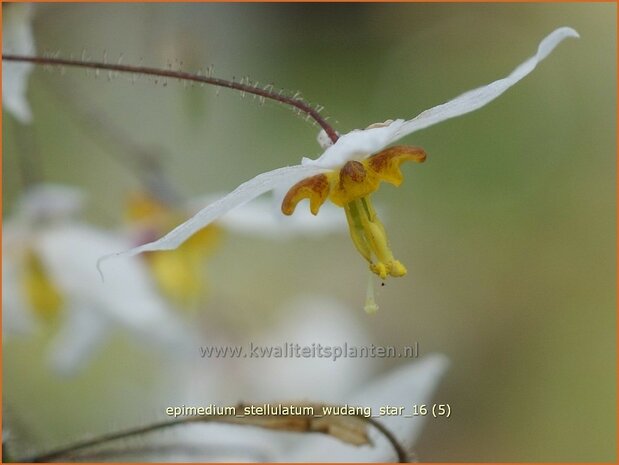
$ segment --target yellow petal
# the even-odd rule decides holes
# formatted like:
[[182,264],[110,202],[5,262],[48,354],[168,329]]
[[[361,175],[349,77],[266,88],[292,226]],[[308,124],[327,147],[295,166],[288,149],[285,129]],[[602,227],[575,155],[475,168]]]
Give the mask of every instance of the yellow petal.
[[201,257],[205,257],[218,248],[223,234],[222,228],[216,224],[212,223],[197,232],[192,236],[183,244],[178,248],[188,251]]
[[364,161],[370,170],[376,173],[379,178],[396,186],[401,184],[403,177],[399,166],[405,161],[423,162],[426,158],[426,153],[421,147],[399,146],[394,146],[377,153]]
[[187,251],[171,250],[173,251],[158,251],[147,254],[146,257],[158,286],[166,296],[177,304],[185,307],[196,301],[205,292],[205,282],[203,268],[203,262]]
[[150,194],[143,192],[134,192],[129,195],[125,212],[126,219],[131,222],[151,221],[155,221],[155,217],[159,219],[168,215],[170,211],[170,207],[167,206]]
[[282,213],[286,215],[291,215],[300,201],[306,198],[310,199],[310,209],[312,214],[316,215],[322,205],[328,197],[330,189],[330,183],[326,174],[319,174],[302,180],[293,186],[287,193],[282,203],[281,208]]

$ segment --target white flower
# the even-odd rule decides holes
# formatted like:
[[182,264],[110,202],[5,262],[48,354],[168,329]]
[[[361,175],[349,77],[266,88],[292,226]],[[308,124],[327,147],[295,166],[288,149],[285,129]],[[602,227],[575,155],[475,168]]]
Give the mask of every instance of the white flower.
[[[198,461],[287,462],[393,462],[397,460],[393,447],[375,428],[368,426],[371,445],[357,446],[345,443],[339,439],[321,434],[300,434],[271,432],[253,427],[212,424],[192,424],[172,432],[168,438],[158,440],[158,446],[151,455],[142,455],[133,458],[142,461]],[[378,412],[380,407],[385,405],[406,407],[408,414],[413,404],[429,404],[438,385],[448,366],[447,358],[439,354],[431,354],[391,371],[335,400],[334,405],[348,405],[372,408],[372,412]],[[394,436],[407,453],[414,453],[414,446],[419,437],[426,419],[420,416],[410,418],[403,416],[384,416],[378,419]]]
[[[3,15],[2,28],[2,43],[3,53],[8,53],[31,56],[36,54],[32,28],[33,5],[25,3],[4,3],[2,10]],[[30,63],[24,63],[2,62],[2,105],[17,119],[23,123],[29,123],[32,119],[31,111],[26,96],[28,79],[34,65]]]
[[[373,412],[378,412],[379,408],[387,405],[405,408],[409,415],[413,405],[426,405],[431,403],[435,391],[448,366],[448,360],[441,354],[430,354],[415,362],[400,367],[377,379],[354,394],[351,398],[343,399],[339,402],[363,406],[371,406]],[[376,430],[371,430],[370,437],[374,445],[352,447],[333,438],[311,438],[291,454],[290,460],[298,462],[393,462],[397,459],[391,446]],[[397,415],[398,416],[384,416],[378,420],[393,434],[406,451],[411,451],[421,432],[426,418],[419,416],[411,418]]]
[[[221,407],[242,402],[256,404],[294,401],[370,407],[376,415],[382,405],[403,406],[409,414],[413,404],[431,404],[434,393],[448,366],[446,357],[439,354],[429,354],[378,376],[376,360],[365,358],[341,358],[334,362],[331,358],[255,358],[199,359],[189,370],[185,367],[173,373],[174,378],[184,381],[177,384],[172,395],[180,403],[163,405],[205,406],[211,404]],[[196,423],[180,426],[154,437],[141,436],[133,447],[128,440],[118,448],[112,447],[112,460],[192,462],[216,461],[285,462],[319,461],[392,462],[396,459],[393,447],[374,427],[368,427],[372,445],[354,446],[323,434],[276,432],[254,427]],[[359,323],[358,314],[330,297],[300,297],[284,306],[284,318],[253,342],[263,347],[276,346],[288,342],[310,347],[312,343],[335,347],[347,343],[358,347],[371,345],[369,335]],[[412,450],[419,437],[425,421],[424,417],[383,416],[375,419],[388,428],[407,452]],[[85,458],[106,457],[106,449],[89,456],[85,451]]]
[[268,191],[292,186],[282,204],[283,214],[292,214],[298,202],[304,198],[309,198],[312,213],[316,214],[327,198],[345,210],[354,244],[364,258],[369,262],[370,270],[384,279],[388,276],[402,276],[407,273],[404,265],[394,258],[389,246],[383,224],[379,221],[368,196],[377,189],[382,180],[397,185],[403,181],[399,166],[405,159],[420,162],[425,159],[425,152],[419,148],[400,146],[384,148],[403,137],[430,126],[478,109],[489,103],[534,70],[538,63],[548,56],[560,42],[569,37],[578,37],[577,32],[569,27],[562,27],[549,34],[539,45],[536,54],[517,67],[510,75],[479,88],[467,92],[448,102],[427,110],[410,120],[399,119],[371,125],[363,130],[354,130],[342,136],[330,147],[320,136],[321,145],[326,148],[322,155],[315,160],[303,158],[301,164],[277,169],[260,174],[239,186],[227,195],[208,205],[189,220],[177,227],[160,239],[113,255],[120,256],[132,256],[146,251],[169,250],[177,247],[202,228],[238,207]]
[[[251,400],[255,403],[287,399],[304,399],[332,404],[345,404],[371,408],[375,415],[381,406],[407,406],[429,403],[448,366],[447,358],[440,354],[429,354],[378,376],[379,360],[368,358],[341,358],[334,360],[327,358],[286,358],[252,359],[246,362],[243,371],[248,377],[245,381],[255,393]],[[370,346],[370,336],[360,324],[358,313],[332,298],[316,296],[302,296],[287,304],[284,318],[256,343],[265,346],[274,346],[286,341],[309,347],[318,343],[325,347],[341,346],[344,342],[353,347]],[[370,427],[370,436],[374,446],[352,446],[332,437],[302,435],[294,440],[282,436],[274,461],[310,462],[392,462],[396,458],[390,444],[374,429]],[[405,450],[411,451],[423,428],[424,417],[409,418],[384,416],[377,419],[391,431]]]
[[15,216],[5,221],[3,240],[3,269],[12,271],[7,278],[3,277],[3,315],[23,314],[30,323],[48,318],[59,318],[62,322],[62,327],[51,344],[50,363],[60,373],[71,373],[83,365],[113,327],[120,327],[149,342],[169,349],[173,347],[185,348],[186,330],[155,291],[145,266],[138,260],[117,263],[104,284],[91,264],[101,255],[127,245],[127,241],[114,234],[93,227],[73,218],[81,210],[82,198],[80,191],[64,186],[52,185],[39,185],[23,195]]

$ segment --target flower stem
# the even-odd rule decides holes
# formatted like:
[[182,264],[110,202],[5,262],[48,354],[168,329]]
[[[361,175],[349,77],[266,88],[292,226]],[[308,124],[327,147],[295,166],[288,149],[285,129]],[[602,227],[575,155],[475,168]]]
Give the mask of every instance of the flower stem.
[[[29,463],[50,462],[60,459],[67,459],[77,452],[93,447],[122,439],[126,439],[155,431],[167,429],[171,427],[193,423],[201,423],[216,422],[249,426],[256,426],[279,431],[312,432],[321,432],[338,437],[335,433],[328,430],[317,430],[312,427],[312,422],[316,418],[306,418],[302,416],[274,415],[270,417],[243,417],[220,415],[212,415],[210,416],[196,416],[182,417],[155,423],[145,426],[103,435],[82,441],[38,455],[17,460],[15,462],[25,462]],[[393,433],[375,418],[358,415],[350,415],[371,425],[381,433],[393,448],[399,463],[408,463],[408,454]],[[346,441],[339,436],[340,440]]]
[[326,133],[333,143],[337,141],[338,135],[332,126],[319,114],[318,110],[311,107],[308,103],[297,97],[290,97],[268,89],[255,87],[250,84],[241,83],[218,78],[193,74],[188,72],[153,68],[149,67],[97,62],[89,62],[71,59],[17,55],[11,54],[2,54],[3,61],[26,62],[40,65],[78,67],[112,71],[117,72],[148,75],[171,78],[202,83],[227,88],[273,100],[293,107],[306,114],[316,122]]

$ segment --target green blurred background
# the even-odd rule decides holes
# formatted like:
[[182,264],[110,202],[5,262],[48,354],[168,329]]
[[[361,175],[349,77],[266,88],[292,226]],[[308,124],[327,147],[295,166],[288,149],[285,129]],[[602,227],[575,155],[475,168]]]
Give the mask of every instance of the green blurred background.
[[[530,76],[486,108],[407,137],[404,142],[424,147],[429,155],[426,164],[404,167],[406,180],[400,188],[385,187],[373,198],[386,209],[386,225],[395,254],[410,269],[407,278],[389,281],[379,294],[380,313],[368,317],[362,311],[367,271],[347,236],[274,243],[230,235],[210,264],[212,300],[202,317],[250,335],[274,323],[280,303],[301,292],[331,295],[358,309],[376,344],[405,345],[418,340],[421,353],[443,352],[453,361],[436,398],[452,404],[452,419],[428,421],[416,452],[425,461],[614,461],[616,448],[615,196],[616,110],[616,4],[596,4],[354,4],[38,5],[34,24],[38,51],[101,59],[106,52],[109,61],[165,67],[170,63],[191,71],[212,64],[218,77],[243,76],[294,91],[323,106],[340,133],[390,118],[409,118],[468,89],[503,76],[533,53],[540,39],[559,26],[573,26],[582,39],[566,41]],[[10,214],[24,176],[79,185],[92,196],[88,220],[108,227],[120,223],[125,193],[139,185],[135,175],[117,160],[123,149],[112,133],[104,144],[95,141],[76,120],[76,104],[115,122],[135,144],[162,149],[165,172],[188,196],[229,190],[255,174],[319,154],[315,128],[284,108],[212,89],[116,78],[81,71],[35,70],[29,93],[35,121],[36,150],[28,149],[28,169],[15,121],[4,117],[3,193],[5,214]],[[157,362],[119,337],[77,379],[56,379],[44,365],[45,337],[4,345],[3,402],[40,445],[56,445],[87,432],[141,423],[155,416]],[[380,366],[385,371],[399,362],[392,360]]]

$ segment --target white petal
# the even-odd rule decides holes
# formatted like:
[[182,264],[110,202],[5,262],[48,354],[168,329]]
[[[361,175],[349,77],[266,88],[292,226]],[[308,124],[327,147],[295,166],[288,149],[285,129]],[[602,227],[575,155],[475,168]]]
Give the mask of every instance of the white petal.
[[579,38],[578,34],[573,28],[563,27],[554,31],[541,41],[538,47],[537,53],[520,65],[508,76],[482,87],[467,92],[446,103],[437,106],[423,112],[413,119],[408,121],[397,130],[391,142],[414,132],[428,127],[451,118],[465,114],[481,108],[495,99],[534,70],[539,63],[544,59],[565,39],[570,37]]
[[[21,4],[14,3],[3,5],[3,30],[2,35],[3,53],[8,53],[24,55],[35,55],[35,48],[31,25],[33,6],[29,4]],[[32,119],[30,107],[26,98],[27,88],[27,82],[34,65],[29,63],[22,63],[4,62],[2,66],[2,105],[16,118],[23,123],[29,123]]]
[[[341,401],[350,405],[373,407],[373,414],[378,414],[379,407],[388,405],[405,407],[405,412],[410,414],[412,404],[427,404],[431,402],[435,390],[448,365],[446,358],[438,354],[431,354],[417,362],[401,367],[374,383],[355,397]],[[373,445],[357,447],[348,445],[329,437],[314,437],[303,443],[301,448],[295,452],[290,461],[329,462],[394,462],[396,458],[392,447],[387,441],[375,428],[370,428]],[[384,424],[406,450],[410,450],[419,436],[424,421],[424,417],[385,416],[377,419]]]
[[283,182],[289,182],[291,186],[303,177],[315,174],[321,171],[315,167],[297,166],[286,167],[263,173],[242,184],[225,196],[211,203],[191,218],[177,227],[160,239],[125,251],[107,255],[99,259],[99,263],[111,257],[125,256],[130,257],[146,251],[165,250],[175,249],[199,230],[221,217],[230,211],[252,200],[266,192],[273,190],[277,185]]
[[109,328],[109,321],[101,315],[82,306],[68,309],[62,326],[52,342],[50,349],[50,363],[52,367],[58,374],[67,375],[75,374],[77,370],[83,367],[103,341]]
[[85,202],[86,196],[84,192],[78,188],[62,184],[42,183],[32,187],[19,199],[17,211],[20,218],[27,221],[56,220],[60,220],[67,219],[82,212]]
[[[178,462],[193,461],[226,462],[272,462],[276,460],[278,453],[272,439],[274,434],[269,431],[259,428],[234,425],[214,424],[203,424],[187,425],[184,430],[179,429],[169,432],[175,436],[172,443],[183,445],[185,452],[169,458],[170,461]],[[157,457],[154,461],[160,461]]]
[[9,233],[9,226],[6,222],[3,226],[2,255],[2,333],[4,338],[12,334],[27,334],[32,332],[36,325],[33,315],[21,292],[21,287],[20,276],[22,272],[20,264],[20,260],[21,251],[16,249],[19,245],[19,237],[16,241],[12,239]]
[[340,137],[335,144],[329,147],[318,159],[314,160],[303,158],[302,164],[308,166],[314,166],[327,169],[336,169],[344,165],[347,161],[356,160],[361,160],[376,152],[381,150],[394,140],[395,136],[405,121],[400,119],[395,121],[391,121],[363,130],[354,130]]
[[209,462],[254,463],[277,462],[279,453],[272,444],[274,433],[261,428],[217,423],[192,423],[132,438],[101,445],[71,457],[79,462],[98,462],[102,461],[152,463],[204,463]]
[[[374,366],[369,359],[340,357],[286,358],[271,357],[258,359],[247,359],[243,372],[249,377],[247,385],[252,386],[252,402],[271,402],[275,399],[309,399],[324,402],[337,402],[356,387],[367,381]],[[320,344],[324,347],[341,347],[346,343],[350,346],[369,346],[371,341],[369,335],[362,326],[358,318],[359,312],[355,312],[333,298],[318,296],[307,296],[296,299],[285,306],[284,319],[268,333],[254,343],[264,347],[280,347],[287,343],[310,347]]]
[[236,208],[226,214],[218,220],[218,224],[235,233],[256,236],[266,239],[276,240],[301,236],[306,237],[319,237],[336,232],[347,232],[347,226],[344,213],[340,209],[328,203],[322,206],[320,214],[316,216],[312,215],[308,208],[298,208],[292,216],[284,216],[279,208],[275,209],[273,200],[269,198],[260,198],[252,202]]
[[[290,187],[284,184],[283,195],[275,194],[279,189],[274,189],[273,195],[265,195],[245,204],[235,208],[216,220],[217,224],[236,234],[258,237],[262,239],[277,240],[299,237],[321,237],[333,233],[340,233],[347,232],[348,228],[345,217],[340,209],[329,203],[324,204],[317,216],[312,215],[309,209],[300,207],[295,211],[294,215],[286,216],[281,213],[281,204],[283,197]],[[188,210],[193,213],[203,207],[221,198],[225,194],[211,194],[194,199],[189,202]]]
[[535,69],[538,63],[548,56],[560,42],[569,37],[580,37],[574,29],[567,27],[563,27],[556,30],[542,40],[535,55],[520,65],[508,76],[482,87],[467,92],[446,103],[437,106],[423,112],[412,120],[406,121],[399,119],[392,122],[375,125],[365,130],[354,130],[341,137],[316,160],[304,159],[302,164],[332,169],[340,167],[348,161],[353,160],[361,160],[381,150],[390,144],[407,135],[454,117],[466,114],[484,106],[499,96]]
[[117,236],[84,224],[71,224],[65,223],[40,232],[34,245],[50,277],[69,302],[76,306],[84,306],[82,312],[96,311],[100,312],[113,322],[159,346],[184,348],[187,341],[186,330],[167,305],[156,291],[144,263],[139,259],[124,260],[120,262],[110,263],[110,272],[105,282],[101,281],[94,264],[101,255],[126,247],[128,243]]

